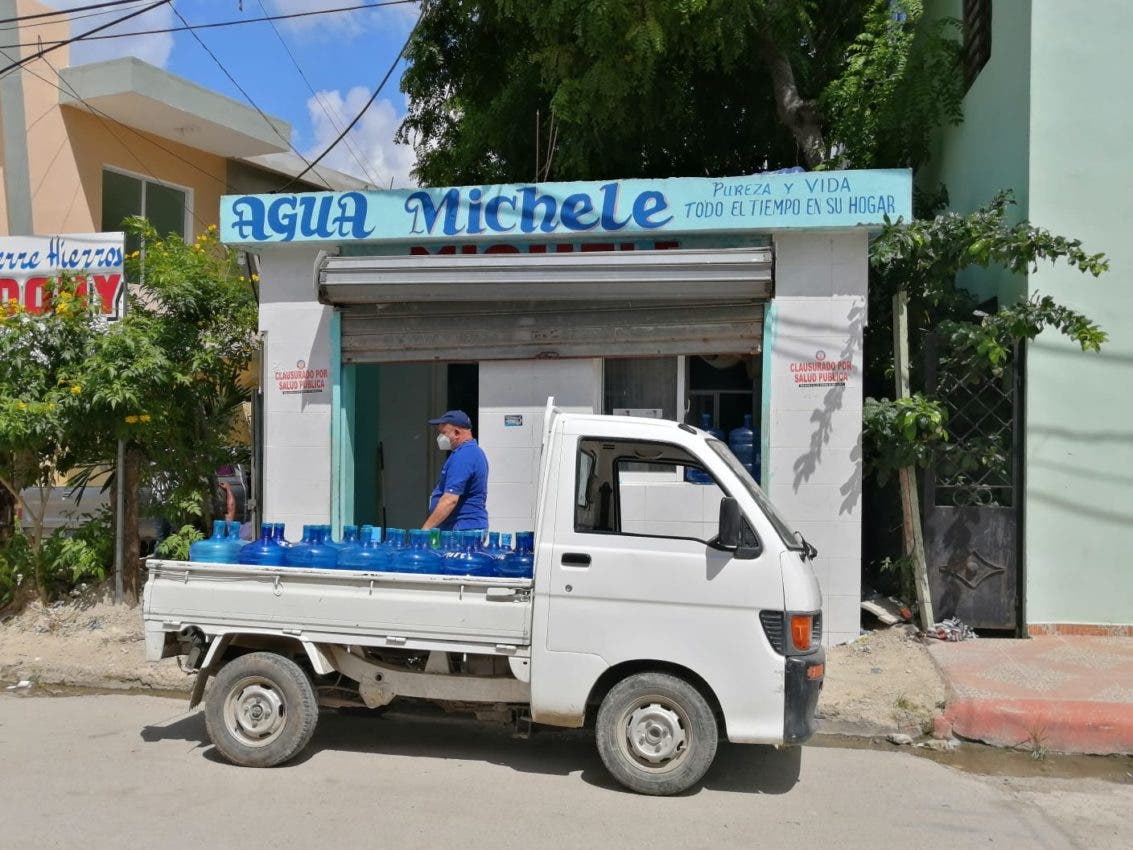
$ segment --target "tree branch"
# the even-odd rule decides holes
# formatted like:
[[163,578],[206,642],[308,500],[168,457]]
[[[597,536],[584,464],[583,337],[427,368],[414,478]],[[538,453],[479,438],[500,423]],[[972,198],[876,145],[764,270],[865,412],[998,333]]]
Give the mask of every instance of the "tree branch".
[[766,34],[761,40],[760,53],[771,75],[777,113],[781,121],[791,132],[802,151],[808,167],[814,168],[826,161],[826,148],[822,128],[822,119],[816,101],[802,97],[799,92],[792,65],[786,53]]

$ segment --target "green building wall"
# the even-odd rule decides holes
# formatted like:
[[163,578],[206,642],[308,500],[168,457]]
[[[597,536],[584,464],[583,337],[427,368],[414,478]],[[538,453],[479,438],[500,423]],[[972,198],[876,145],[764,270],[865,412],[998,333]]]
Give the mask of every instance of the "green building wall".
[[[1025,280],[1000,273],[971,274],[961,282],[981,292],[1009,298],[1037,290],[1097,320],[1111,337],[1101,354],[1085,353],[1050,330],[1029,346],[1027,365],[1025,527],[1025,608],[1027,623],[1133,624],[1133,250],[1133,240],[1126,203],[1133,181],[1128,149],[1133,136],[1133,109],[1129,109],[1133,18],[1126,0],[1096,0],[1087,4],[1068,4],[1050,0],[994,2],[991,58],[966,97],[964,124],[940,133],[938,157],[918,178],[946,183],[954,210],[969,212],[1002,187],[1015,190],[1021,216],[1056,233],[1082,239],[1087,251],[1104,251],[1111,260],[1111,272],[1096,280],[1063,265],[1045,266]],[[932,12],[959,16],[960,2],[938,2]]]

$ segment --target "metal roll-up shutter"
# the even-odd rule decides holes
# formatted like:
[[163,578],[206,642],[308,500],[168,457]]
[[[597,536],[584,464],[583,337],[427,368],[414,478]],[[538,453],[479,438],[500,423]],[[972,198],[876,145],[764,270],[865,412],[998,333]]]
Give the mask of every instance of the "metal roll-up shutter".
[[320,272],[320,300],[342,308],[342,357],[346,363],[639,356],[722,353],[753,354],[761,349],[763,308],[771,289],[771,258],[769,248],[710,251],[609,252],[584,254],[375,257],[329,257]]

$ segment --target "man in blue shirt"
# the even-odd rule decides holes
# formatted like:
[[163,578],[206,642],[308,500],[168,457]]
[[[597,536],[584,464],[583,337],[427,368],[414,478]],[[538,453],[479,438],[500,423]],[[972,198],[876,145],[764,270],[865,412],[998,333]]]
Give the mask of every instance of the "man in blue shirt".
[[489,465],[485,454],[473,437],[471,420],[464,411],[449,411],[437,418],[429,420],[429,424],[436,426],[438,448],[451,453],[443,466],[436,486],[430,498],[429,515],[421,528],[427,529],[436,528],[444,530],[472,530],[489,528],[486,504]]

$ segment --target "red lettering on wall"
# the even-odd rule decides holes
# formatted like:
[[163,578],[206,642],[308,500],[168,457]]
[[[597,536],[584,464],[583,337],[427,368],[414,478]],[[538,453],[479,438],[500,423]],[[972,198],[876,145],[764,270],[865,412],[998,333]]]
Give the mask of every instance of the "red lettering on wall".
[[50,305],[50,301],[44,290],[49,278],[39,277],[30,279],[25,283],[24,306],[28,313],[35,314],[41,314],[47,310]]

